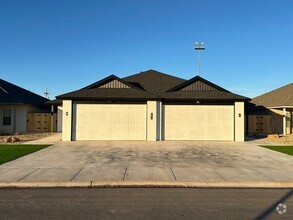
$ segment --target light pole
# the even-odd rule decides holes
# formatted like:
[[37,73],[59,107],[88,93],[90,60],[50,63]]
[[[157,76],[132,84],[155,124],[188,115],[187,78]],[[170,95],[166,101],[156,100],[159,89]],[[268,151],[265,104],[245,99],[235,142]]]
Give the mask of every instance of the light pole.
[[200,52],[201,50],[205,50],[205,43],[201,42],[203,43],[200,43],[196,42],[194,46],[196,51],[197,49],[198,51],[198,74],[200,77]]

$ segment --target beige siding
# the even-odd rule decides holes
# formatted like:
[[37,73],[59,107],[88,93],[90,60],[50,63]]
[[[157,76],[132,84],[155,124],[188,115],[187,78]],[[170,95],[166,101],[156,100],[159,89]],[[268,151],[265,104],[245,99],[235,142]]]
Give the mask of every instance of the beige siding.
[[234,141],[234,106],[219,106],[205,105],[207,106],[199,105],[198,106],[192,105],[164,105],[165,122],[164,135],[165,140],[225,140]]
[[144,104],[74,104],[73,109],[74,114],[73,117],[73,140],[146,140],[146,105]]

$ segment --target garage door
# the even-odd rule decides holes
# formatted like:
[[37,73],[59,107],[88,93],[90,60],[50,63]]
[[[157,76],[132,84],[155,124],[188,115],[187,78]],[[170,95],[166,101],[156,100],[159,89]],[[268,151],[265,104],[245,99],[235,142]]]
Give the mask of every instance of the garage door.
[[230,140],[234,140],[234,106],[215,106],[209,105],[205,106],[203,105],[199,106],[189,105],[164,105],[165,117],[165,140]]
[[72,130],[74,140],[146,140],[146,104],[130,104],[132,105],[124,104],[74,104],[73,107],[73,132]]

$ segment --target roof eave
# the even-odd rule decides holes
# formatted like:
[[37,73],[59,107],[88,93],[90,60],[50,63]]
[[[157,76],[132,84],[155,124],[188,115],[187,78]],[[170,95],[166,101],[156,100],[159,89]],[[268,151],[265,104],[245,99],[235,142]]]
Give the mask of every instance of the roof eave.
[[285,106],[280,105],[282,106],[270,106],[265,108],[272,109],[285,108],[293,108],[293,104],[292,106],[288,105],[283,105]]
[[207,80],[199,76],[196,76],[192,78],[172,88],[167,91],[167,92],[171,92],[178,91],[178,90],[183,88],[197,81],[201,81],[206,84],[212,87],[217,89],[217,90],[225,92],[229,92],[229,93],[231,92],[227,90]]
[[118,100],[124,101],[128,101],[126,100],[133,101],[137,101],[135,100],[142,101],[153,101],[151,100],[157,101],[162,99],[160,98],[121,98],[105,97],[100,98],[90,97],[66,97],[62,98],[59,98],[63,100],[81,101],[104,101],[111,100],[120,101]]
[[174,98],[165,98],[162,100],[169,101],[192,101],[190,102],[198,101],[215,102],[244,102],[246,103],[250,101],[250,99],[216,99],[200,98],[193,98],[195,99],[189,98],[184,99],[180,98],[182,99]]

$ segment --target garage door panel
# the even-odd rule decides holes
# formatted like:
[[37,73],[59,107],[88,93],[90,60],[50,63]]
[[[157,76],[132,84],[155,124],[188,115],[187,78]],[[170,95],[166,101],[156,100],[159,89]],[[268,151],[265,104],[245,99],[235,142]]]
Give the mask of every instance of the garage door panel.
[[111,105],[101,104],[74,104],[74,124],[73,136],[77,140],[146,140],[146,106],[142,104],[130,105],[115,104]]
[[234,106],[215,106],[209,105],[205,106],[185,105],[165,105],[165,140],[234,140]]

